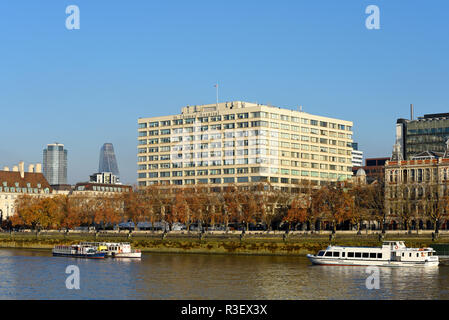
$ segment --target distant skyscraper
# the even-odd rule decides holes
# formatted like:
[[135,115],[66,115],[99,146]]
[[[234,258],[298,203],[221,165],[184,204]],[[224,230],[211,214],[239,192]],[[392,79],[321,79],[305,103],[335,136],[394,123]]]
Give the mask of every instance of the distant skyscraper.
[[105,172],[110,172],[115,175],[119,177],[119,172],[113,146],[111,143],[105,143],[102,147],[100,151],[99,171],[100,173]]
[[50,185],[54,185],[67,184],[67,150],[65,150],[63,144],[56,143],[54,144],[48,144],[46,149],[43,150],[43,172],[45,177]]

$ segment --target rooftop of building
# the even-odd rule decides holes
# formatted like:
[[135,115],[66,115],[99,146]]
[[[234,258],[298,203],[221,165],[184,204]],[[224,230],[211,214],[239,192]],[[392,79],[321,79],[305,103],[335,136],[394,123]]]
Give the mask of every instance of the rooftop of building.
[[418,120],[424,119],[428,119],[443,118],[447,118],[449,117],[449,113],[437,113],[435,114],[425,114],[424,117],[419,117]]
[[397,123],[408,123],[431,121],[445,120],[449,119],[449,113],[437,113],[433,114],[426,114],[423,116],[419,117],[416,119],[407,119],[401,118],[397,119]]
[[[269,104],[263,104],[250,102],[240,101],[233,101],[229,102],[224,102],[218,103],[202,105],[188,105],[182,108],[180,114],[170,116],[185,116],[192,115],[198,113],[209,113],[231,110],[242,111],[242,112],[246,109],[261,107],[267,108],[280,111],[284,113],[291,113],[299,115],[297,116],[304,115],[320,118],[325,118],[345,122],[352,125],[352,121],[344,120],[331,117],[324,116],[312,114],[303,111],[301,106],[298,106],[296,110],[288,108],[280,107]],[[139,117],[139,119],[158,118],[168,117],[166,116],[162,116],[158,117]]]
[[42,173],[38,173],[24,172],[22,179],[21,172],[11,171],[0,171],[0,187],[26,188],[36,188],[44,190],[48,188],[51,193],[52,189],[48,182]]

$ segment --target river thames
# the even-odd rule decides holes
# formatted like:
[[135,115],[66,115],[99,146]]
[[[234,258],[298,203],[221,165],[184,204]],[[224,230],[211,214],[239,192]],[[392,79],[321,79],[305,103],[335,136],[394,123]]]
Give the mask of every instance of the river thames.
[[[379,289],[367,289],[366,281],[369,276],[365,267],[323,266],[312,266],[306,257],[214,255],[192,254],[143,254],[142,260],[112,259],[97,260],[53,257],[50,251],[44,251],[20,249],[0,249],[0,299],[181,299],[222,300],[234,299],[238,300],[309,299],[449,299],[449,266],[444,266],[425,268],[379,268]],[[66,268],[72,265],[79,267],[80,289],[66,289],[66,279],[71,275],[66,273]]]

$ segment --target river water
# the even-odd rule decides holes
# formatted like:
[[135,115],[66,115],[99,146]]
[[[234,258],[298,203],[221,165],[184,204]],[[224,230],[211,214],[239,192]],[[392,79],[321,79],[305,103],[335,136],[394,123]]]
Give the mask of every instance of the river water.
[[[142,260],[114,259],[95,260],[60,257],[53,257],[50,251],[43,251],[19,249],[0,249],[0,299],[207,299],[221,300],[225,299],[250,300],[267,299],[391,299],[449,299],[449,266],[441,266],[434,268],[379,268],[379,288],[368,289],[366,283],[372,272],[363,267],[325,266],[312,266],[306,257],[252,256],[186,254],[143,254]],[[65,282],[68,277],[74,277],[74,273],[66,273],[67,267],[73,265],[79,268],[79,289],[68,289]]]

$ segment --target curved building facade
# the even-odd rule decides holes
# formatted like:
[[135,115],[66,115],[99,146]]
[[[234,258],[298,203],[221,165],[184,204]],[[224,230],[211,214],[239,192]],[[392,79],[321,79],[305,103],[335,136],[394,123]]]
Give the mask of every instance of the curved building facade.
[[99,170],[100,173],[105,172],[110,172],[115,175],[119,177],[119,171],[117,162],[113,146],[111,143],[105,143],[102,147],[100,151]]

